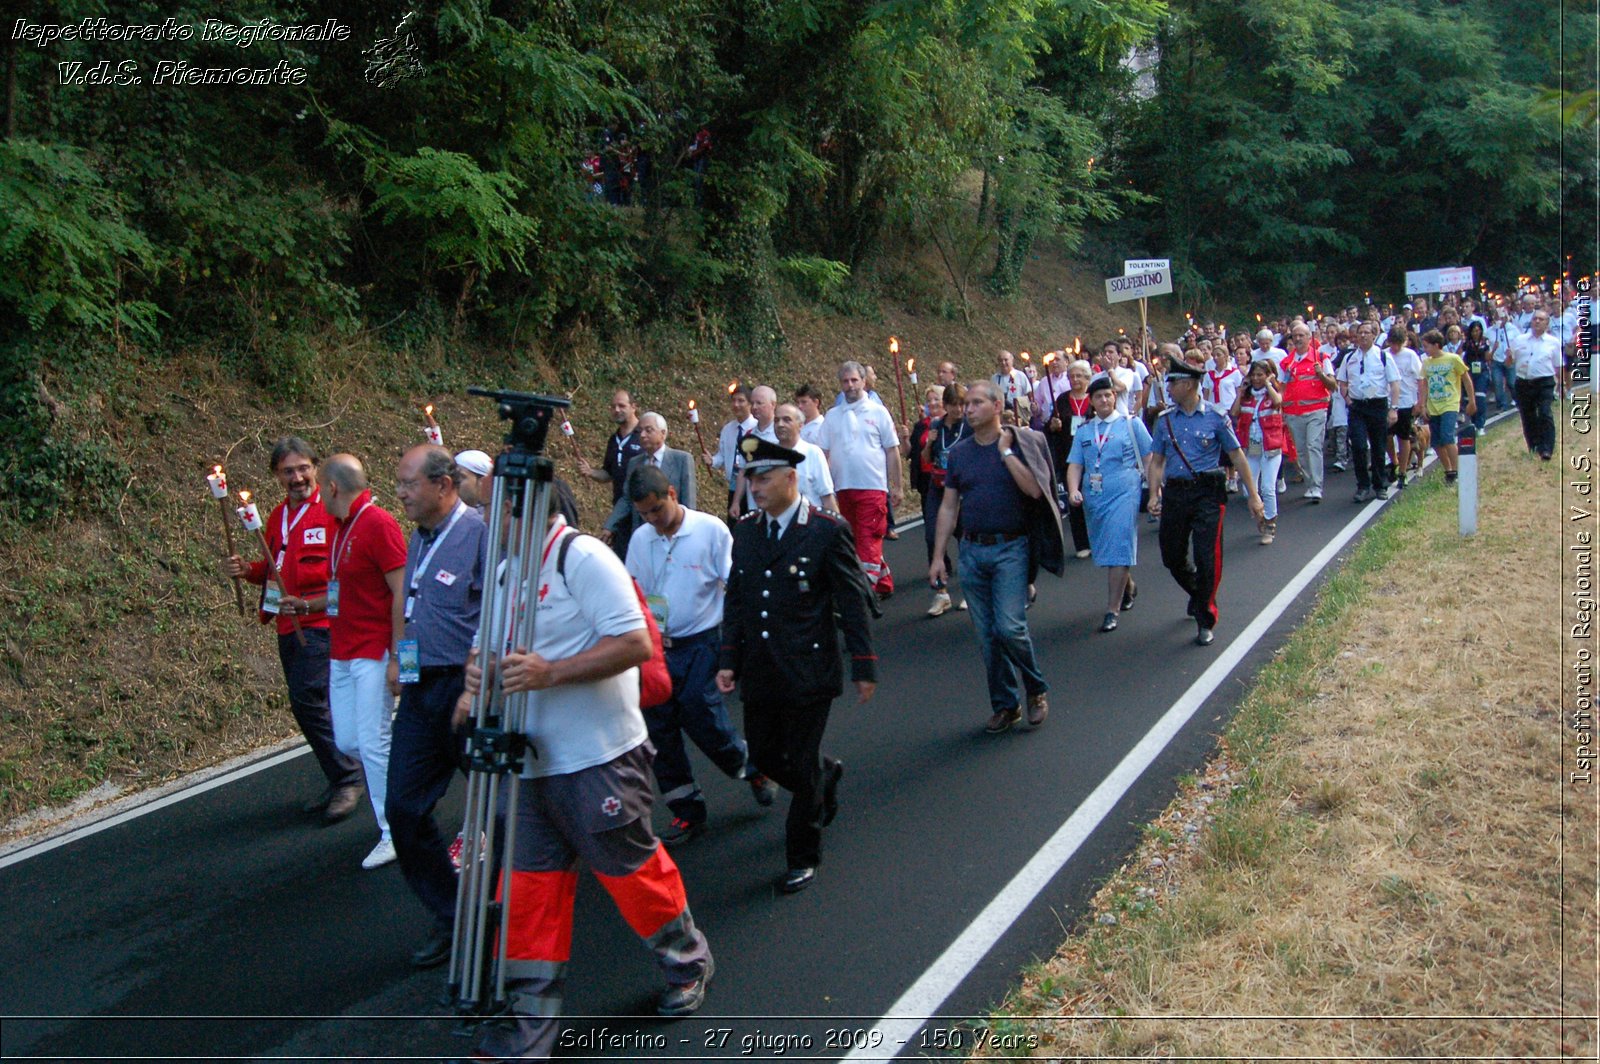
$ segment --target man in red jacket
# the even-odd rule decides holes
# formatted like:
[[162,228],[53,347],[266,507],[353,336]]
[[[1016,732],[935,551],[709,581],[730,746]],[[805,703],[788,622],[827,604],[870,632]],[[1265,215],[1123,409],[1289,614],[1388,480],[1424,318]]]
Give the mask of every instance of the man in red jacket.
[[[328,616],[320,607],[326,600],[330,551],[337,524],[322,505],[316,479],[318,460],[316,449],[299,437],[284,436],[274,444],[270,468],[285,490],[286,499],[271,511],[264,529],[283,581],[284,595],[271,583],[266,560],[246,564],[237,554],[226,559],[223,568],[228,577],[239,577],[264,588],[259,621],[265,625],[276,613],[279,653],[294,716],[328,781],[326,791],[304,807],[306,812],[322,811],[327,822],[342,819],[356,809],[364,791],[359,763],[337,750],[328,703],[330,637]],[[304,643],[296,636],[291,614],[298,617]]]

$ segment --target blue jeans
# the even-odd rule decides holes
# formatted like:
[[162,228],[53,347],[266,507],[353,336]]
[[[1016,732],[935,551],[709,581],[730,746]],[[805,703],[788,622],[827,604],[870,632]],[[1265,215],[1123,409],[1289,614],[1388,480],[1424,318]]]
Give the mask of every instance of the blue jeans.
[[972,616],[986,669],[991,706],[995,712],[1011,712],[1021,705],[1017,675],[1020,670],[1022,687],[1029,697],[1049,691],[1037,664],[1026,620],[1029,551],[1026,537],[987,546],[965,538],[961,544],[958,561],[960,581]]
[[721,693],[715,686],[719,649],[719,631],[713,627],[709,632],[677,641],[664,654],[673,686],[673,696],[664,704],[642,710],[656,755],[653,770],[664,801],[676,816],[693,823],[703,823],[708,817],[703,795],[695,780],[684,739],[686,734],[720,770],[732,778],[741,778],[747,767],[747,746],[729,720]]
[[441,833],[433,815],[434,806],[443,798],[459,765],[466,736],[451,729],[451,717],[457,700],[464,688],[464,668],[424,667],[419,683],[404,685],[392,727],[387,780],[386,813],[404,879],[442,929],[453,925],[457,884],[455,871],[449,857],[447,837]]
[[1509,408],[1513,403],[1515,382],[1514,366],[1510,363],[1491,362],[1490,373],[1496,398],[1497,409],[1503,411]]

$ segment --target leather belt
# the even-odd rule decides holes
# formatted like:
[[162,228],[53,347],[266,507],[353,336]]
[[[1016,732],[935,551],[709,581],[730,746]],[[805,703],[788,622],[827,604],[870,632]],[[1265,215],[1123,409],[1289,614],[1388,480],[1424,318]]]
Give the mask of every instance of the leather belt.
[[965,542],[971,542],[979,545],[990,546],[1022,539],[1026,537],[1027,532],[1009,533],[998,533],[994,534],[986,533],[963,532],[961,539]]

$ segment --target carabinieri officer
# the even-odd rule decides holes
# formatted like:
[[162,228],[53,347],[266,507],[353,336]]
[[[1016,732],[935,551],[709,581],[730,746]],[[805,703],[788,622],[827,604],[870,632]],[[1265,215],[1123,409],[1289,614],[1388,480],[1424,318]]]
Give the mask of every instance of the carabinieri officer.
[[1149,475],[1151,483],[1150,513],[1160,516],[1159,542],[1163,564],[1189,597],[1188,614],[1198,622],[1197,645],[1210,646],[1218,616],[1215,593],[1220,582],[1223,550],[1222,519],[1225,511],[1226,479],[1222,464],[1224,456],[1233,464],[1249,494],[1249,506],[1259,526],[1264,519],[1264,505],[1227,412],[1203,402],[1199,393],[1203,370],[1175,358],[1169,367],[1166,380],[1174,403],[1156,421]]
[[727,583],[718,687],[726,695],[741,687],[750,760],[793,795],[786,823],[787,872],[779,882],[778,889],[791,894],[809,887],[821,856],[821,831],[837,814],[837,790],[844,771],[842,762],[821,756],[820,747],[833,699],[843,692],[843,674],[838,641],[841,624],[859,702],[867,702],[876,690],[876,668],[868,617],[872,595],[858,560],[850,526],[840,517],[806,503],[798,492],[796,467],[805,455],[752,435],[738,441],[744,471],[758,509],[742,517],[733,532],[732,571]]

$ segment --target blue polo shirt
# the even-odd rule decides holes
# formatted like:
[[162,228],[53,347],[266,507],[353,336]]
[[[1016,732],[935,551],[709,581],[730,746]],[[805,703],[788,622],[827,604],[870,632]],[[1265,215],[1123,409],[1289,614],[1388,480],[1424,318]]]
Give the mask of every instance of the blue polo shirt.
[[[1160,416],[1153,434],[1153,451],[1166,459],[1165,476],[1168,480],[1186,479],[1196,474],[1222,468],[1227,452],[1239,449],[1240,445],[1230,419],[1216,407],[1202,401],[1193,413],[1186,413],[1175,404]],[[1177,447],[1181,447],[1182,457],[1178,454]]]
[[430,532],[417,528],[410,540],[402,590],[407,602],[406,638],[418,640],[420,667],[464,666],[478,628],[487,548],[487,526],[474,509],[459,503],[452,516]]

